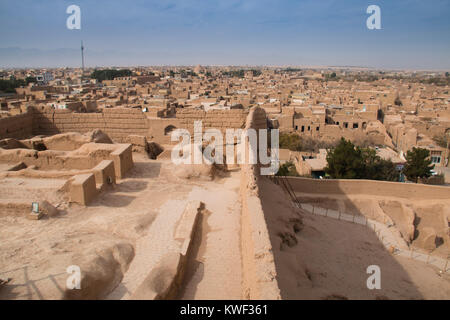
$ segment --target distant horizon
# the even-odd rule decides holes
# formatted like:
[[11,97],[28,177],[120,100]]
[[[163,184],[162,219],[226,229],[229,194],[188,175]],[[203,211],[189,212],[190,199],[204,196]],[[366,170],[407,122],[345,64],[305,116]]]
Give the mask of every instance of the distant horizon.
[[[411,72],[446,72],[450,71],[450,68],[434,68],[426,69],[414,68],[386,67],[347,65],[318,65],[296,64],[216,64],[198,64],[141,64],[117,65],[113,64],[105,65],[92,65],[86,64],[84,69],[107,68],[141,68],[162,67],[187,67],[194,68],[199,65],[206,68],[211,67],[223,68],[227,67],[246,68],[289,68],[312,69],[365,69],[368,71],[393,71],[400,72],[398,71]],[[81,69],[81,62],[79,66],[74,65],[44,66],[46,65],[14,66],[4,66],[0,65],[0,69],[4,70],[17,69],[62,69],[66,68],[71,69]],[[1,51],[4,48],[0,48]]]

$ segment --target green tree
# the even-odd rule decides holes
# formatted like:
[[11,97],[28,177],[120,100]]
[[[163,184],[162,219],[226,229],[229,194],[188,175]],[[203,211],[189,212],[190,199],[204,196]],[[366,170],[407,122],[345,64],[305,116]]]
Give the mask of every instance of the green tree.
[[26,77],[25,81],[27,85],[30,83],[36,83],[37,81],[36,77]]
[[299,175],[296,169],[294,164],[290,161],[285,163],[280,166],[278,171],[276,174],[276,176],[296,176],[298,177]]
[[327,167],[325,168],[325,172],[335,179],[358,179],[362,177],[364,166],[362,154],[362,150],[349,141],[342,138],[336,148],[328,152],[327,157]]
[[370,148],[361,148],[342,138],[337,147],[333,150],[328,152],[327,159],[328,164],[325,170],[325,172],[335,179],[368,179],[375,180],[398,181],[399,173],[396,169],[395,165],[392,161],[382,159],[377,155],[375,150]]
[[0,91],[7,93],[16,93],[15,88],[22,87],[20,86],[25,86],[27,83],[22,79],[18,79],[18,80],[13,77],[9,80],[0,80]]
[[429,159],[430,154],[429,150],[421,148],[417,148],[413,147],[413,149],[408,151],[406,158],[407,162],[404,168],[403,172],[408,179],[417,183],[419,178],[426,178],[431,176],[431,170],[434,169],[434,165],[431,165],[431,159]]
[[118,77],[125,77],[130,76],[133,74],[131,70],[127,69],[115,70],[117,69],[107,69],[103,70],[94,70],[91,75],[91,79],[96,79],[101,82],[105,80],[112,80]]

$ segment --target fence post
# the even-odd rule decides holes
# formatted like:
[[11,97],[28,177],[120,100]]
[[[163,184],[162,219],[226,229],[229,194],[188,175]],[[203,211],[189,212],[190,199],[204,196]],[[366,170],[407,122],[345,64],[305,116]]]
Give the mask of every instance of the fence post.
[[315,208],[313,204],[312,207],[312,214],[315,214],[314,210],[315,212],[314,208]]

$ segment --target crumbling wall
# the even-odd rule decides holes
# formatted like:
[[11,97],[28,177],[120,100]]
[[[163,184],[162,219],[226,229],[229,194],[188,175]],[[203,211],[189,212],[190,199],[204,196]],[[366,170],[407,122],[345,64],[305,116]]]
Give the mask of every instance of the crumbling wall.
[[31,107],[32,121],[32,134],[37,135],[50,135],[68,132],[77,132],[84,133],[96,129],[100,129],[116,142],[124,143],[129,135],[137,135],[147,137],[149,141],[155,141],[159,143],[170,143],[170,134],[171,128],[176,129],[183,128],[188,130],[193,134],[193,128],[194,121],[202,121],[203,129],[216,128],[224,132],[230,128],[244,128],[248,110],[242,109],[220,110],[214,110],[206,111],[189,108],[177,110],[176,118],[147,118],[147,115],[137,108],[108,108],[104,109],[99,113],[74,113],[69,110],[56,110],[49,108],[41,108]]
[[84,133],[95,129],[99,129],[106,133],[113,141],[121,143],[126,141],[126,138],[130,135],[135,135],[148,136],[149,130],[146,116],[140,109],[128,108],[115,108],[105,109],[100,113],[74,113],[69,110],[57,110],[45,108],[44,109],[32,108],[32,113],[33,117],[32,124],[32,133],[35,135],[50,135],[68,132],[77,132]]
[[[114,162],[115,178],[122,179],[129,170],[134,166],[132,154],[132,144],[111,144],[87,143],[78,149],[70,152],[46,150],[47,151],[39,151],[27,149],[20,149],[4,150],[0,148],[0,161],[11,162],[23,162],[23,166],[28,167],[34,166],[42,170],[89,170],[100,164],[104,160],[111,160]],[[59,173],[54,174],[56,177]],[[62,172],[61,176],[65,175]]]
[[31,113],[28,112],[23,114],[12,116],[4,118],[0,118],[0,139],[10,138],[21,139],[29,138],[32,134],[32,125],[33,119]]
[[[258,193],[258,185],[259,167],[256,165],[244,164],[241,167],[241,179],[240,194],[242,207],[241,220],[241,246],[243,270],[243,297],[246,299],[266,299],[270,300],[275,299],[281,299],[280,292],[276,278],[276,272],[272,248],[261,202]],[[251,109],[246,121],[246,129],[255,128],[262,128],[265,115],[260,107]]]

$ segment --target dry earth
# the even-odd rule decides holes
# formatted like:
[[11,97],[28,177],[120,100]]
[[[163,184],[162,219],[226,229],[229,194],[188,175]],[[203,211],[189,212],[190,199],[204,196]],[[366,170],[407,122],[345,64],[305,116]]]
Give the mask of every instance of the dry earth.
[[[391,255],[382,245],[373,231],[364,226],[320,216],[313,216],[293,207],[281,188],[267,179],[262,179],[260,187],[261,196],[273,248],[278,277],[277,278],[283,299],[450,299],[450,275],[440,276],[437,268],[415,260]],[[378,265],[381,270],[381,290],[368,290],[366,283],[367,279],[370,275],[365,272],[370,265]],[[302,219],[301,228],[298,220]]]

